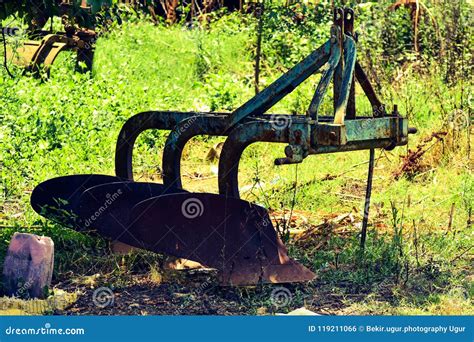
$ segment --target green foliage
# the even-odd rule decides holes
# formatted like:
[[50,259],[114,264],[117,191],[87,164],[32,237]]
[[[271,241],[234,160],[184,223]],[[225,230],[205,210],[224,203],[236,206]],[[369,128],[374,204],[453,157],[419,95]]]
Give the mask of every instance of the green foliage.
[[12,16],[24,19],[31,29],[41,29],[47,20],[54,16],[58,17],[67,14],[69,18],[81,27],[90,28],[94,28],[98,22],[103,24],[104,20],[109,20],[116,16],[116,7],[113,6],[116,0],[88,0],[87,3],[91,10],[81,8],[82,0],[71,0],[65,7],[62,0],[5,0],[0,3],[0,21]]
[[332,16],[329,5],[329,1],[323,1],[314,8],[312,5],[300,4],[289,6],[274,4],[267,5],[264,10],[262,39],[263,43],[263,59],[269,67],[282,67],[289,68],[301,60],[301,58],[309,53],[329,38],[329,30],[332,20]]
[[[30,193],[36,184],[52,177],[77,173],[114,173],[113,159],[117,135],[125,120],[140,111],[155,110],[203,111],[231,111],[254,95],[254,65],[257,17],[235,13],[210,15],[210,23],[204,27],[154,25],[131,13],[122,26],[107,31],[98,39],[93,74],[74,74],[74,54],[62,53],[53,67],[50,80],[36,80],[10,64],[16,79],[10,79],[2,69],[0,73],[0,209],[0,242],[0,257],[4,254],[13,231],[25,231],[51,236],[56,244],[56,275],[71,270],[86,273],[99,272],[98,267],[117,271],[120,262],[108,255],[107,244],[97,236],[80,234],[39,218],[28,205]],[[386,282],[409,293],[397,297],[416,303],[435,302],[457,285],[472,294],[472,283],[467,279],[469,260],[465,253],[473,238],[468,226],[473,200],[472,171],[466,167],[466,136],[463,132],[456,142],[443,142],[443,151],[428,173],[409,179],[393,180],[393,173],[399,166],[399,157],[407,152],[404,147],[378,155],[371,212],[386,224],[381,232],[371,225],[364,255],[359,249],[358,228],[351,226],[350,236],[331,235],[325,248],[305,250],[293,245],[286,229],[291,254],[316,271],[319,277],[337,291],[382,291]],[[410,150],[433,132],[449,127],[451,115],[457,110],[469,107],[468,93],[460,75],[471,78],[471,67],[464,63],[471,54],[457,48],[467,39],[468,29],[453,30],[456,43],[445,50],[444,54],[461,57],[453,65],[459,69],[448,83],[445,77],[450,64],[438,54],[438,40],[434,39],[429,19],[420,23],[420,56],[414,55],[412,25],[408,10],[386,11],[390,1],[361,3],[355,7],[358,17],[356,30],[360,33],[358,55],[372,80],[382,89],[382,97],[389,109],[397,102],[400,110],[421,133],[410,141]],[[276,211],[292,207],[295,195],[295,209],[315,214],[310,220],[313,224],[332,213],[360,212],[366,173],[366,151],[310,157],[298,168],[273,166],[273,158],[282,157],[283,150],[276,145],[258,144],[246,150],[240,166],[242,186],[256,185],[244,197]],[[316,5],[268,6],[264,14],[261,86],[268,84],[327,39],[330,23],[329,0]],[[137,178],[146,179],[151,174],[156,176],[166,134],[150,130],[139,137],[134,153],[134,170]],[[307,107],[319,76],[315,75],[271,110],[270,112],[303,114]],[[198,172],[208,172],[210,166],[204,157],[206,150],[216,141],[203,138],[196,153],[184,153],[185,162],[203,167]],[[436,18],[441,37],[449,30],[452,14],[443,22],[438,4],[427,2]],[[362,96],[357,96],[359,114],[371,110],[368,101]],[[445,231],[452,202],[456,208],[451,232]],[[146,265],[148,258],[129,256],[124,263]],[[322,104],[325,111],[330,111],[330,100]],[[433,298],[428,298],[429,292],[436,292]]]

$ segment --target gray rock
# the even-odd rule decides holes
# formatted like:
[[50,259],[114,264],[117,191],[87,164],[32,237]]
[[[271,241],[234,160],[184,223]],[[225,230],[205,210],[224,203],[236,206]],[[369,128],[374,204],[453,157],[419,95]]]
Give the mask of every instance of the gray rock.
[[49,287],[51,283],[54,263],[54,244],[51,238],[32,234],[22,233],[15,233],[12,238],[6,256],[3,270],[4,288],[7,295],[24,298],[44,298],[47,296]]

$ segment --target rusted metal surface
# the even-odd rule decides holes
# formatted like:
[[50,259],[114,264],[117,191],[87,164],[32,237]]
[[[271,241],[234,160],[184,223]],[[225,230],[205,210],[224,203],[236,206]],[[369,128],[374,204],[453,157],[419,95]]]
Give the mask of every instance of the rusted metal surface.
[[121,236],[127,229],[131,218],[132,210],[136,204],[150,198],[168,194],[182,193],[186,190],[166,187],[162,184],[133,182],[123,182],[105,183],[90,188],[82,192],[76,203],[76,211],[87,227],[96,229],[103,235],[112,239],[124,242]]
[[121,181],[123,180],[117,177],[104,175],[94,175],[89,174],[85,175],[76,175],[60,177],[48,180],[36,186],[31,196],[30,200],[32,208],[38,213],[52,220],[71,228],[79,229],[83,229],[85,225],[79,218],[76,210],[78,201],[83,191],[94,186],[106,183]]
[[[148,199],[134,207],[132,215],[135,219],[128,230],[130,239],[124,242],[149,250],[160,252],[195,261],[220,271],[222,283],[228,285],[245,285],[263,282],[274,282],[270,272],[263,272],[277,266],[298,264],[288,257],[285,247],[277,235],[266,210],[263,208],[241,200],[230,198],[223,199],[221,195],[193,193],[163,196]],[[314,279],[314,273],[303,267],[299,269],[304,271],[291,280],[286,270],[279,274],[280,282],[295,281],[306,281]],[[175,208],[171,215],[169,208]]]
[[[188,259],[219,270],[221,282],[227,285],[244,285],[265,282],[292,282],[313,280],[314,273],[290,258],[269,219],[267,211],[263,208],[239,199],[238,168],[242,153],[252,142],[285,143],[285,157],[274,160],[277,165],[300,163],[309,155],[381,148],[390,149],[407,143],[408,134],[415,131],[408,127],[408,121],[395,110],[389,115],[377,97],[367,77],[356,59],[356,41],[353,29],[354,11],[340,8],[334,11],[335,21],[328,41],[265,89],[231,113],[210,113],[153,111],[137,114],[127,121],[120,132],[116,147],[115,166],[117,177],[94,175],[89,180],[82,176],[65,177],[43,183],[33,192],[32,203],[36,211],[47,217],[64,223],[75,229],[93,228],[103,235],[135,247]],[[180,166],[183,148],[190,139],[199,135],[226,137],[220,156],[218,174],[219,194],[188,193],[182,189]],[[137,183],[133,181],[133,152],[135,141],[140,134],[149,129],[169,130],[162,158],[163,184]],[[275,114],[269,115],[264,113],[325,64],[329,65],[320,80],[307,112],[300,115]],[[355,111],[354,82],[356,78],[371,103],[373,112],[360,115]],[[320,115],[320,105],[331,80],[334,85],[334,112]],[[56,213],[70,210],[78,220],[71,222],[66,219],[58,220]],[[53,213],[40,210],[43,205],[58,207]],[[56,204],[61,196],[69,197],[66,206]],[[192,209],[187,213],[185,203]]]
[[40,32],[37,34],[43,38],[40,40],[29,40],[15,50],[7,49],[7,58],[16,64],[23,67],[27,70],[36,74],[43,68],[48,75],[51,67],[59,53],[63,51],[75,51],[77,54],[77,63],[84,62],[87,70],[91,70],[94,52],[93,45],[97,34],[93,31],[84,29],[75,31],[72,33],[59,33],[51,34],[45,31]]
[[378,98],[362,67],[358,61],[356,61],[354,72],[355,72],[355,76],[360,85],[370,102],[372,106],[373,112],[373,117],[378,117],[386,115],[385,107],[382,103]]
[[313,119],[317,119],[319,112],[319,108],[321,104],[330,82],[334,77],[334,73],[339,64],[340,59],[341,55],[341,50],[339,46],[340,30],[337,26],[333,26],[331,32],[331,41],[333,44],[331,47],[331,53],[328,59],[328,69],[324,73],[317,87],[314,95],[309,107],[308,111],[308,115],[312,117]]
[[139,248],[183,258],[195,261],[218,270],[223,285],[247,285],[262,282],[280,282],[309,281],[314,279],[314,274],[304,266],[289,258],[285,247],[279,238],[265,209],[242,200],[212,194],[188,193],[181,189],[167,187],[161,184],[139,183],[128,181],[115,182],[117,177],[97,175],[83,175],[57,178],[43,183],[36,187],[32,196],[32,207],[44,216],[80,231],[94,229],[104,236]]
[[[94,52],[94,46],[97,36],[95,30],[100,19],[99,18],[112,11],[113,4],[111,0],[56,0],[47,2],[32,2],[26,5],[19,1],[11,1],[3,6],[3,13],[15,16],[18,11],[24,14],[26,23],[28,27],[25,33],[30,39],[21,46],[8,51],[9,59],[14,63],[26,68],[37,76],[44,73],[37,72],[44,69],[49,76],[49,69],[60,52],[66,50],[77,52],[77,59],[76,68],[80,71],[91,70]],[[52,30],[44,31],[43,28],[49,20],[53,20],[56,17],[60,17],[64,32],[56,32]],[[81,64],[85,63],[86,69]],[[0,1],[1,6],[4,1]]]
[[[338,62],[337,66],[334,73],[333,86],[333,105],[334,109],[337,108],[337,105],[341,91],[342,78],[343,62],[343,57]],[[342,55],[343,51],[344,31],[344,12],[343,8],[335,8],[333,12],[333,19],[335,27],[339,28],[338,32],[338,45]]]
[[[352,38],[356,41],[358,41],[354,34],[354,13],[353,9],[349,8],[344,8],[344,34]],[[355,92],[355,77],[353,77],[351,83],[350,91],[348,99],[346,114],[346,119],[354,119],[356,116]]]
[[342,82],[340,88],[340,92],[334,110],[334,124],[343,124],[347,109],[353,77],[353,72],[355,64],[356,58],[356,48],[354,40],[350,36],[345,36],[343,57],[340,63],[343,62]]
[[233,126],[246,117],[258,114],[263,114],[275,104],[323,66],[328,60],[333,43],[329,40],[320,47],[314,51],[307,57],[262,91],[233,112],[230,116],[229,127]]
[[[31,72],[36,76],[49,76],[50,69],[59,53],[66,50],[77,52],[76,67],[78,71],[91,71],[94,52],[94,44],[97,38],[95,30],[97,22],[96,14],[103,10],[107,10],[112,3],[108,0],[66,0],[64,1],[53,1],[48,4],[39,4],[39,8],[33,3],[29,5],[13,4],[5,7],[6,14],[13,15],[19,10],[25,14],[28,27],[25,33],[29,39],[21,46],[9,49],[7,53],[9,60]],[[49,20],[53,20],[54,17],[60,17],[64,32],[56,32],[51,29],[46,31],[42,29]],[[82,67],[84,62],[86,67]],[[45,71],[45,73],[38,72]]]
[[[115,157],[115,169],[117,176],[128,179],[133,180],[132,158],[134,145],[136,140],[139,135],[149,129],[168,130],[172,130],[177,124],[190,117],[199,117],[208,115],[208,113],[186,112],[152,111],[140,113],[130,118],[124,125],[121,130],[117,141]],[[212,113],[211,116],[216,117],[222,116],[217,113]],[[182,134],[178,129],[174,135],[178,136]]]

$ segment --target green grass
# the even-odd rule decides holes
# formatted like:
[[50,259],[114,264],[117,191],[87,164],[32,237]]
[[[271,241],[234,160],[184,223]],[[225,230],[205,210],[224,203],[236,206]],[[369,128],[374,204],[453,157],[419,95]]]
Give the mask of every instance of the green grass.
[[[147,22],[128,23],[100,38],[97,45],[93,75],[73,73],[73,55],[63,54],[54,66],[49,80],[43,82],[14,70],[17,78],[10,80],[2,70],[0,81],[1,96],[0,157],[0,262],[3,258],[10,236],[17,230],[52,236],[56,246],[56,278],[69,271],[86,275],[101,272],[118,272],[125,262],[133,271],[138,263],[140,271],[155,263],[152,257],[132,257],[121,261],[109,255],[106,242],[95,236],[76,233],[40,218],[29,206],[29,195],[36,184],[56,176],[79,173],[113,174],[115,142],[121,127],[128,118],[141,111],[152,110],[205,111],[230,111],[253,96],[253,77],[252,54],[254,21],[248,18],[243,21],[233,15],[205,30],[155,26]],[[461,84],[448,88],[435,71],[420,74],[413,73],[392,84],[384,83],[383,97],[389,108],[398,103],[400,112],[408,114],[410,125],[419,128],[419,135],[411,137],[409,147],[400,147],[392,151],[378,151],[368,239],[365,253],[362,257],[358,246],[358,223],[348,224],[350,237],[329,234],[327,243],[323,248],[303,249],[289,240],[290,252],[318,273],[318,280],[343,295],[356,291],[368,294],[367,299],[347,304],[349,310],[358,313],[385,313],[416,314],[421,313],[472,314],[473,283],[472,262],[474,237],[467,223],[474,196],[474,184],[467,154],[466,130],[456,131],[449,127],[449,115],[454,112],[460,102]],[[273,166],[273,159],[283,156],[283,145],[256,144],[245,151],[240,168],[240,186],[258,185],[244,196],[273,210],[290,209],[297,180],[295,209],[303,211],[311,224],[317,224],[332,214],[354,213],[357,217],[362,210],[368,155],[368,151],[312,156],[297,166]],[[149,131],[139,137],[134,154],[134,170],[138,177],[148,178],[157,171],[166,135],[162,132]],[[434,131],[448,131],[447,139],[435,145],[422,159],[429,169],[412,179],[402,178],[395,180],[394,174],[400,166],[400,156],[413,149]],[[212,175],[211,168],[216,165],[204,159],[208,150],[218,139],[200,138],[194,140],[185,152],[184,171]],[[276,113],[303,113],[310,100],[318,74],[271,110]],[[270,305],[265,291],[243,298],[255,314],[257,307]],[[267,84],[278,77],[285,67],[263,64],[262,83]],[[206,191],[217,192],[217,178],[199,185],[185,178],[185,187],[204,187]],[[361,112],[369,111],[368,101],[359,95],[357,103]],[[322,109],[329,111],[332,100],[329,92]],[[310,292],[315,289],[296,286],[294,291]],[[453,206],[452,225],[447,229]]]

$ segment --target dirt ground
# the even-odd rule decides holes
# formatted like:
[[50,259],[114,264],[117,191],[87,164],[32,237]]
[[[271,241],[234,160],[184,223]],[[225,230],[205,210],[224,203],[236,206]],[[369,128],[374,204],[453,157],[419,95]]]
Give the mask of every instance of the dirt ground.
[[[303,307],[320,315],[351,314],[350,305],[363,300],[367,294],[354,292],[349,288],[342,294],[339,288],[335,293],[330,285],[320,283],[316,280],[309,284],[301,285],[288,284],[283,287],[279,285],[268,285],[240,288],[219,286],[215,274],[211,271],[193,271],[174,271],[178,274],[171,280],[166,280],[161,283],[152,280],[149,275],[135,275],[119,286],[115,287],[92,287],[88,285],[78,285],[74,282],[68,281],[56,284],[57,287],[69,292],[75,292],[79,294],[77,301],[63,310],[58,310],[53,314],[68,315],[263,315],[285,313]],[[290,295],[277,304],[273,299],[275,291],[286,291]],[[106,292],[101,298],[100,291]]]

